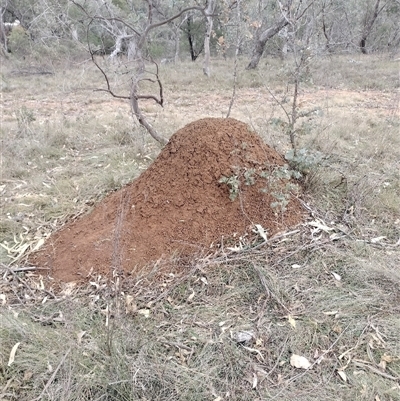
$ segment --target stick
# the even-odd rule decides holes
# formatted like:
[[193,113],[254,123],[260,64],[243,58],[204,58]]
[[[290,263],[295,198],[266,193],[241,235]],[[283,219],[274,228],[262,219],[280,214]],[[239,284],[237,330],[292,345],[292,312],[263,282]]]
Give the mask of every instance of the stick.
[[366,363],[361,362],[353,360],[353,362],[356,366],[360,367],[367,368],[372,371],[372,372],[382,376],[388,379],[396,381],[400,381],[400,376],[393,376],[386,373],[373,366]]
[[3,267],[4,270],[13,273],[29,271],[42,270],[51,270],[48,268],[41,267],[27,266],[29,267],[24,267],[16,268],[12,269],[7,267]]
[[66,357],[67,357],[71,350],[71,348],[69,348],[62,358],[60,362],[50,378],[43,389],[40,395],[32,401],[41,401],[39,400],[43,398],[42,397],[47,389],[55,378],[55,377],[62,365],[65,361]]

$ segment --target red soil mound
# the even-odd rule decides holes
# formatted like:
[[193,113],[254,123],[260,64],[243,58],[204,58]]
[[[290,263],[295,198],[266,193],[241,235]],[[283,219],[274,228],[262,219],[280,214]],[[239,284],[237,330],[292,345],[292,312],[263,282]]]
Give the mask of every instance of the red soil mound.
[[246,124],[233,119],[218,119],[210,118],[196,121],[177,131],[152,165],[136,180],[108,196],[89,214],[68,224],[49,238],[43,248],[30,259],[34,265],[50,268],[50,276],[63,281],[74,281],[85,278],[90,271],[108,276],[114,269],[130,272],[162,257],[174,254],[191,255],[209,248],[211,243],[220,242],[221,237],[231,237],[235,233],[241,235],[250,231],[254,224],[261,224],[270,235],[300,222],[303,216],[302,208],[296,198],[292,197],[284,213],[275,214],[276,210],[271,208],[271,204],[275,199],[267,193],[260,191],[263,179],[259,179],[252,185],[240,184],[240,194],[233,202],[229,198],[229,187],[219,181],[223,175],[227,177],[247,171],[273,170],[284,164],[283,158],[275,151],[264,144],[260,138],[249,130]]

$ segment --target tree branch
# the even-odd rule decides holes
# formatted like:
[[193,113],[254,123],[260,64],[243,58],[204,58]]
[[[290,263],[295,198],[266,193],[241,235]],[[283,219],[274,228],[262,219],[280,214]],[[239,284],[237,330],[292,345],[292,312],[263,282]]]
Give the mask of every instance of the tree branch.
[[92,61],[96,67],[97,67],[104,77],[106,82],[107,88],[108,89],[98,89],[95,91],[104,91],[110,93],[113,97],[123,99],[129,100],[130,98],[126,96],[117,95],[112,91],[107,74],[105,72],[97,62],[94,56],[94,54],[90,46],[89,37],[89,31],[90,25],[93,21],[93,19],[89,22],[87,30],[87,38],[88,48]]
[[182,10],[177,14],[169,18],[159,22],[151,24],[147,26],[144,33],[142,33],[146,36],[150,30],[166,24],[178,18],[183,14],[189,11],[196,10],[202,12],[205,16],[205,8],[204,8],[197,6],[191,6],[193,7],[189,7]]
[[140,33],[134,28],[123,20],[119,18],[115,17],[111,17],[109,18],[101,16],[94,16],[90,15],[87,11],[81,4],[77,3],[76,2],[75,0],[71,0],[71,2],[75,5],[82,11],[83,11],[86,16],[91,20],[95,20],[110,21],[114,21],[122,23],[125,26],[131,30],[137,35],[140,36]]

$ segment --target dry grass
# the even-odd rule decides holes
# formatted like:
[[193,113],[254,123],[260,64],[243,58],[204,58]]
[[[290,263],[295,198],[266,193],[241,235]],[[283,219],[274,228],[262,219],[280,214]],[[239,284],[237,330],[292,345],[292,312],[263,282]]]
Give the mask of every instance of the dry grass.
[[[157,263],[151,276],[116,278],[110,283],[96,276],[82,289],[69,286],[56,291],[31,272],[23,271],[23,259],[10,264],[10,256],[17,257],[27,244],[30,248],[72,216],[88,212],[92,204],[138,175],[160,150],[129,118],[129,106],[91,89],[99,87],[99,76],[88,63],[45,75],[20,75],[15,65],[5,66],[2,72],[2,154],[0,242],[6,246],[1,248],[0,399],[9,400],[272,400],[400,400],[400,258],[399,247],[400,213],[398,65],[385,56],[343,57],[316,60],[303,85],[300,98],[302,111],[317,107],[320,111],[306,120],[298,145],[322,153],[325,161],[308,175],[306,199],[312,213],[308,222],[317,221],[318,225],[306,224],[259,247],[234,253],[222,250],[212,259],[173,260],[173,271]],[[204,78],[198,64],[169,65],[162,71],[165,87],[166,106],[162,111],[149,103],[143,106],[155,126],[168,136],[188,122],[202,117],[226,115],[230,101],[232,80],[229,62],[215,61],[212,80]],[[289,142],[275,122],[285,117],[271,96],[271,91],[284,105],[290,105],[290,93],[286,88],[286,67],[280,60],[270,60],[256,72],[240,71],[237,96],[231,115],[251,124],[264,139],[284,153]],[[306,357],[312,365],[309,370],[297,369],[290,364],[292,354]],[[10,352],[18,342],[14,361],[10,364]],[[325,74],[330,65],[336,65],[331,74]]]

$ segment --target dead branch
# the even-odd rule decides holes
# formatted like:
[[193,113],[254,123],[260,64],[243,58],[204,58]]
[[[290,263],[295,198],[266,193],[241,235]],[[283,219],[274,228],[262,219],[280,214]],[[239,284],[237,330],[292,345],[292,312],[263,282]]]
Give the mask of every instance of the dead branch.
[[[87,26],[87,41],[92,61],[102,74],[106,82],[107,89],[99,89],[110,93],[113,97],[131,101],[130,102],[132,113],[153,138],[162,144],[167,143],[167,140],[160,135],[152,126],[141,111],[138,101],[142,99],[153,100],[162,107],[164,102],[163,95],[163,88],[159,76],[157,63],[153,62],[156,66],[155,81],[145,78],[144,59],[142,55],[142,50],[146,42],[147,37],[150,31],[173,21],[182,15],[191,11],[199,11],[205,15],[206,8],[195,6],[187,7],[170,17],[157,22],[153,22],[153,10],[155,7],[152,1],[147,1],[148,9],[146,25],[144,29],[141,33],[125,21],[120,18],[91,15],[83,6],[72,0],[72,3],[76,5],[89,18],[89,22]],[[107,31],[115,37],[115,47],[113,52],[111,53],[110,58],[115,58],[121,51],[123,40],[134,40],[135,44],[133,51],[133,58],[136,64],[132,74],[132,81],[129,96],[124,96],[118,95],[112,90],[109,79],[106,72],[97,62],[94,56],[94,52],[90,47],[89,34],[90,26],[95,21],[102,21],[108,26]],[[144,80],[148,80],[158,84],[159,93],[159,97],[151,94],[145,94],[143,95],[139,93],[139,83]],[[125,29],[116,36],[114,26],[108,24],[118,22],[134,33],[128,34]]]

